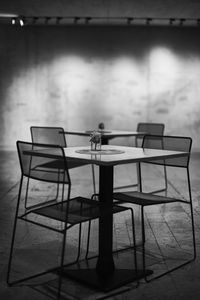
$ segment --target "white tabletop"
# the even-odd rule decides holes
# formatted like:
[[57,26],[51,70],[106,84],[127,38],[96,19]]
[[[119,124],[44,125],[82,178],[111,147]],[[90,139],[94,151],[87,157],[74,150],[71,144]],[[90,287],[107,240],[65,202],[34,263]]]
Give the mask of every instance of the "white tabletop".
[[[142,136],[146,133],[144,132],[131,131],[121,130],[111,130],[107,129],[109,130],[95,130],[100,133],[101,133],[102,137],[110,138],[119,137],[137,136]],[[88,130],[84,131],[78,130],[74,130],[76,131],[64,131],[64,134],[74,135],[85,136],[90,136],[91,134],[94,130]]]
[[97,151],[93,153],[95,154],[80,153],[76,151],[91,149],[85,146],[79,147],[71,147],[65,148],[65,154],[67,158],[74,159],[98,165],[105,165],[105,166],[122,164],[140,162],[145,161],[149,161],[167,158],[184,157],[189,155],[189,152],[172,151],[164,150],[150,149],[146,149],[135,147],[116,146],[112,145],[102,145],[102,151],[111,150],[117,150],[123,152],[118,154],[101,154],[101,151]]

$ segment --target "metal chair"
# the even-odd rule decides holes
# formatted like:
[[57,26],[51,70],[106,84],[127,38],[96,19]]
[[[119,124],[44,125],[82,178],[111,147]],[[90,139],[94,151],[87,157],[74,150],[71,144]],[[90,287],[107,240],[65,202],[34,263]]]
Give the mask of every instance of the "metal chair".
[[146,193],[142,192],[141,173],[141,167],[139,162],[139,171],[140,185],[141,191],[131,191],[114,193],[113,198],[119,202],[116,203],[129,203],[139,205],[141,210],[141,218],[142,240],[142,248],[143,266],[143,270],[147,269],[146,268],[145,251],[145,232],[144,209],[145,207],[154,205],[165,204],[165,205],[176,202],[189,205],[190,209],[191,223],[192,231],[193,253],[192,258],[187,260],[175,267],[173,267],[165,272],[153,277],[151,280],[162,276],[187,264],[192,261],[196,258],[196,249],[195,238],[194,223],[193,210],[191,190],[189,170],[189,165],[190,155],[192,143],[192,139],[188,137],[172,136],[160,136],[146,135],[143,140],[142,146],[144,151],[149,148],[156,149],[163,149],[168,150],[188,152],[188,156],[183,157],[152,161],[150,163],[157,165],[162,165],[171,167],[175,167],[185,169],[187,173],[188,200],[184,197],[185,198],[175,198],[166,196],[162,196],[156,195],[152,193]]
[[[137,126],[137,132],[145,132],[145,134],[150,135],[163,135],[164,133],[165,125],[162,123],[140,122]],[[138,147],[142,147],[143,139],[144,136],[140,136],[140,135],[135,137],[135,146]]]
[[[61,291],[62,275],[64,264],[66,241],[66,232],[75,225],[79,225],[78,246],[76,262],[78,261],[80,255],[81,239],[81,226],[83,222],[87,222],[99,218],[99,216],[107,212],[100,208],[100,203],[83,197],[77,197],[70,199],[71,185],[70,175],[68,169],[68,161],[65,157],[64,149],[60,146],[53,145],[32,143],[20,141],[17,141],[17,147],[21,171],[21,176],[17,203],[10,251],[7,276],[7,282],[10,286],[45,274],[49,272],[58,272],[58,290],[57,299],[59,299]],[[19,220],[33,224],[53,231],[62,234],[62,242],[60,263],[58,267],[48,269],[39,273],[12,281],[11,282],[10,278],[17,225]],[[24,178],[30,178],[39,182],[45,182],[55,184],[62,184],[62,192],[60,200],[50,204],[43,200],[25,210],[22,214],[20,205],[23,200],[22,193]],[[129,210],[125,207],[113,205],[112,212],[113,214]],[[66,198],[65,195],[65,186],[68,187]],[[133,233],[134,231],[134,225],[133,214],[132,217]],[[55,160],[57,163],[57,170],[55,167]],[[50,168],[51,163],[53,167]]]
[[[135,131],[139,132],[152,135],[163,135],[164,133],[165,125],[162,123],[153,123],[140,122],[137,126],[137,130]],[[136,164],[137,180],[138,181],[134,184],[119,186],[115,187],[115,190],[129,188],[134,187],[138,187],[138,190],[140,190],[139,184],[138,165],[139,164]],[[135,137],[135,147],[141,147],[142,145],[144,135],[139,135]],[[165,184],[164,188],[156,190],[155,192],[159,193],[160,192],[167,190],[167,179],[166,168],[164,165],[164,176]]]
[[[50,144],[54,145],[58,145],[64,148],[67,147],[66,139],[65,138],[64,129],[61,127],[36,126],[35,126],[30,127],[32,142],[35,143]],[[83,166],[89,164],[82,162],[77,162],[73,160],[68,160],[68,169],[71,169]],[[27,181],[26,192],[25,201],[25,205],[26,209],[31,207],[27,205],[28,197],[29,181],[29,177]],[[46,165],[45,167],[53,168],[57,168],[58,159],[57,161],[52,161],[51,164]],[[96,190],[95,183],[94,168],[92,164],[92,176],[94,189],[94,193]],[[58,197],[59,189],[59,184],[58,182],[57,189],[55,199]]]

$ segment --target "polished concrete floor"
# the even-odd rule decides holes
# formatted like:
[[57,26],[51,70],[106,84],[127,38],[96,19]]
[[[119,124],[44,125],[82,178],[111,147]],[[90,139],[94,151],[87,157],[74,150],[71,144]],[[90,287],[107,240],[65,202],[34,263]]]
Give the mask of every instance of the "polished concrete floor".
[[[67,278],[63,279],[62,294],[63,299],[90,300],[99,299],[134,300],[196,299],[200,299],[200,208],[199,204],[200,198],[200,154],[192,154],[190,168],[195,222],[197,250],[197,257],[195,261],[171,273],[149,283],[142,280],[138,288],[133,282],[117,290],[118,295],[102,293]],[[8,287],[6,283],[6,276],[9,252],[20,176],[20,171],[16,153],[1,151],[0,160],[1,171],[0,180],[0,299],[21,299],[33,299],[42,300],[55,298],[57,278],[55,274],[48,274],[30,281],[26,281],[16,286]],[[157,274],[171,266],[175,266],[183,260],[190,257],[192,250],[192,243],[190,226],[189,209],[187,205],[174,204],[158,206],[146,209],[145,217],[146,223],[146,232],[147,264]],[[21,222],[17,228],[16,249],[14,253],[14,261],[11,276],[15,279],[58,264],[60,249],[60,237],[58,233],[54,233],[44,230],[33,225],[29,225],[25,222]],[[129,214],[125,213],[114,217],[114,236],[113,249],[125,249],[131,242],[131,223]],[[91,170],[90,165],[71,171],[72,185],[72,196],[81,195],[90,196],[92,192]],[[169,194],[178,197],[182,196],[187,197],[187,187],[183,171],[179,172],[171,169],[168,172],[168,184]],[[144,188],[147,190],[156,186],[160,188],[163,184],[163,173],[161,169],[145,165],[143,169],[144,179]],[[115,172],[115,186],[132,183],[136,180],[135,165],[117,166]],[[47,194],[50,198],[54,192],[53,188],[50,184],[41,185],[31,182],[30,202],[37,201]],[[77,238],[78,228],[72,228],[68,234],[66,256],[66,262],[73,260],[76,255]],[[98,247],[97,231],[99,222],[95,221],[92,225],[92,233],[91,254],[96,254]],[[125,265],[132,263],[132,251],[127,250],[116,256],[118,260],[123,259]],[[136,218],[136,227],[137,243],[140,244],[140,222],[138,209],[134,207]],[[85,225],[82,238],[81,258],[85,255],[87,226]],[[141,252],[138,245],[138,260],[140,265]],[[163,261],[162,254],[165,258]]]

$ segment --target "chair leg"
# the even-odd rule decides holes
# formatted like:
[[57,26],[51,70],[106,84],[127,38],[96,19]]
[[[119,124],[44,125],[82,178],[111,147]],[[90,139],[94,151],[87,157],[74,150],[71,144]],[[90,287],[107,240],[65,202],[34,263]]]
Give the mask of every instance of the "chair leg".
[[57,183],[57,187],[56,192],[55,200],[57,200],[59,195],[59,183]]
[[[192,205],[190,205],[191,211],[191,223],[192,227],[193,243],[193,257],[182,263],[177,266],[171,268],[164,272],[149,279],[145,275],[145,280],[146,282],[150,282],[156,279],[161,278],[161,277],[174,271],[177,270],[182,267],[185,266],[195,260],[196,256],[196,244],[195,239],[194,222],[193,213],[192,209]],[[143,252],[143,269],[145,272],[146,267],[145,260],[145,241],[144,239]],[[141,226],[144,226],[144,221],[142,223],[143,225]],[[142,235],[145,237],[145,234]]]
[[[65,250],[66,243],[67,227],[67,215],[69,208],[69,203],[67,203],[66,213],[65,218],[64,227],[63,238],[61,254],[60,266],[58,282],[58,287],[57,300],[61,299],[60,298],[62,282],[62,276],[64,264]],[[62,189],[62,197],[61,202],[63,206],[64,194],[65,190],[64,188],[64,184],[63,182]],[[68,191],[67,199],[70,199],[70,194],[71,190],[69,186]]]
[[164,187],[163,188],[152,191],[149,193],[154,193],[154,194],[163,192],[167,193],[168,185],[167,174],[167,170],[166,165],[162,166],[164,167]]
[[132,230],[133,247],[134,251],[134,266],[137,278],[137,288],[139,285],[138,271],[137,258],[136,242],[135,224],[134,221],[134,213],[132,208],[130,208],[131,214]]
[[60,298],[61,291],[62,281],[62,277],[63,277],[62,275],[64,264],[65,249],[66,241],[66,231],[67,229],[65,225],[65,228],[63,236],[62,248],[61,253],[60,269],[59,271],[58,286],[57,300],[61,299]]
[[93,163],[91,166],[92,170],[92,174],[93,184],[94,194],[96,194],[96,189],[95,176],[95,168]]
[[[137,174],[137,183],[138,191],[141,192],[142,190],[142,180],[141,169],[141,165],[142,164],[138,163],[136,165],[137,170],[136,168]],[[165,164],[164,166],[164,186],[163,188],[152,191],[149,193],[158,193],[162,192],[167,191],[168,187],[167,173],[167,169]]]
[[[33,205],[29,206],[27,205],[28,199],[28,195],[29,185],[30,179],[28,176],[27,181],[26,189],[25,198],[25,202],[24,206],[25,204],[25,209],[33,208],[34,206],[35,205],[31,206]],[[57,183],[56,193],[55,198],[55,200],[51,200],[49,201],[54,201],[58,199],[59,193],[59,183]]]
[[48,270],[35,274],[30,276],[15,280],[11,282],[10,280],[10,276],[12,263],[14,246],[15,239],[16,233],[17,223],[19,208],[21,197],[22,187],[23,181],[23,177],[22,175],[20,182],[19,190],[18,195],[16,210],[14,221],[12,237],[10,251],[8,263],[7,276],[6,280],[8,285],[11,286],[16,284],[27,280],[32,279],[41,275],[43,275],[49,272],[54,271],[58,268],[52,268]]
[[145,273],[146,269],[146,265],[145,250],[145,230],[144,215],[144,208],[145,207],[141,206],[141,225],[142,233],[141,231],[142,235],[142,263],[143,273],[145,276],[145,278],[146,282],[147,280]]
[[[133,235],[133,246],[127,247],[126,250],[129,249],[135,249],[134,254],[134,258],[136,269],[137,271],[137,266],[136,249],[136,244],[135,233],[134,216],[133,209],[131,208],[128,209],[131,211],[132,233]],[[89,249],[90,238],[91,228],[91,221],[89,221],[88,224],[88,228],[87,241],[87,245],[86,250],[85,259],[88,259]],[[113,251],[113,253],[121,251],[119,250],[115,250],[117,251]],[[122,250],[124,250],[123,248]]]
[[79,226],[79,236],[78,241],[79,239],[78,244],[78,252],[77,257],[75,261],[75,264],[79,259],[81,251],[81,241],[82,227],[82,223],[80,223]]
[[28,176],[27,181],[26,189],[25,198],[25,208],[27,209],[28,208],[27,203],[28,199],[28,195],[29,183],[30,178]]
[[187,167],[187,173],[188,189],[189,192],[190,206],[191,221],[192,229],[193,245],[193,260],[197,259],[196,258],[196,244],[195,233],[194,216],[193,212],[192,195],[191,191],[190,178],[189,170]]
[[195,234],[194,217],[193,212],[192,197],[191,190],[190,179],[189,170],[187,167],[187,178],[188,186],[190,205],[191,224],[192,233],[193,247],[193,256],[192,258],[177,266],[168,270],[165,272],[159,275],[154,277],[147,281],[151,281],[158,278],[162,277],[162,276],[167,274],[180,268],[188,264],[196,259],[196,245]]
[[88,259],[89,249],[90,236],[91,226],[91,221],[89,221],[88,224],[88,230],[87,241],[87,245],[86,250],[85,259]]
[[13,284],[10,281],[10,273],[12,261],[14,245],[15,236],[16,232],[17,220],[19,208],[19,205],[21,197],[21,193],[23,181],[23,177],[21,177],[19,189],[18,196],[16,211],[15,216],[13,230],[11,244],[9,259],[8,263],[7,278],[7,284],[9,285]]
[[141,179],[142,181],[141,175],[140,164],[138,163],[136,163],[136,167],[137,181],[137,188],[138,192],[141,191]]
[[163,190],[167,191],[168,187],[167,174],[167,169],[165,164],[164,166],[164,173],[165,185],[165,189]]
[[194,219],[193,213],[193,209],[192,205],[190,205],[191,215],[192,232],[193,238],[193,260],[197,259],[196,258],[196,245],[195,234]]

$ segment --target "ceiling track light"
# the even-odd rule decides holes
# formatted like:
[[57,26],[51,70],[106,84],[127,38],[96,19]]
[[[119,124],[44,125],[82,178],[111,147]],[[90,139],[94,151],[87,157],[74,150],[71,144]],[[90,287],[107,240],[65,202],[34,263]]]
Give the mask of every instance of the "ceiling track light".
[[19,18],[19,23],[21,27],[25,25],[24,18],[22,17]]
[[127,19],[127,25],[131,25],[131,24],[134,19],[130,17],[128,18]]
[[13,14],[0,13],[0,24],[2,19],[5,24],[4,18],[8,21],[8,24],[24,26],[25,25],[38,25],[42,24],[49,25],[53,24],[58,25],[68,25],[72,24],[77,25],[75,24],[86,25],[94,25],[97,20],[97,24],[104,25],[104,24],[115,25],[124,24],[129,26],[132,25],[139,25],[144,26],[155,25],[178,26],[196,26],[200,27],[200,18],[173,18],[175,17],[167,18],[133,17],[107,17],[75,16],[33,16],[21,16]]
[[51,18],[52,17],[45,17],[45,24],[48,25]]
[[13,25],[17,24],[16,23],[16,18],[12,18],[11,23]]
[[146,18],[146,25],[150,25],[150,24],[153,19],[151,18]]
[[93,19],[90,17],[86,17],[85,20],[85,24],[89,24],[89,22]]
[[77,24],[80,19],[80,17],[74,17],[74,24]]
[[180,23],[179,23],[181,27],[183,24],[186,20],[185,18],[181,18],[180,21]]
[[60,25],[60,23],[62,19],[62,17],[57,17],[56,20],[56,25]]
[[173,25],[175,20],[174,18],[170,18],[169,21],[169,25]]

